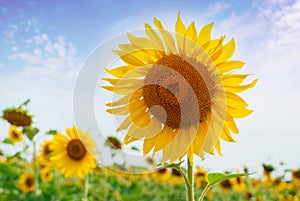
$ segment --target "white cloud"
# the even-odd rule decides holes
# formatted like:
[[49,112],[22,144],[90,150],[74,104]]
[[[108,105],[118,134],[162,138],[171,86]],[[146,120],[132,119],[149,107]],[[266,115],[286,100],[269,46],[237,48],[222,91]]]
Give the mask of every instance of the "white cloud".
[[213,4],[208,7],[206,12],[205,15],[208,16],[214,16],[231,7],[231,2],[217,2]]
[[0,63],[0,68],[3,68],[4,66],[4,64]]
[[76,57],[77,51],[71,43],[66,41],[64,37],[58,36],[55,40],[50,40],[48,35],[44,33],[33,36],[32,38],[27,39],[27,41],[30,40],[34,41],[34,44],[30,51],[24,51],[20,50],[18,54],[18,58],[24,62],[25,67],[22,72],[24,75],[32,77],[42,75],[51,77],[54,79],[60,79],[58,80],[67,79],[74,79],[78,71],[80,63],[79,59]]
[[19,46],[12,46],[11,49],[13,52],[17,52],[19,48],[17,47]]

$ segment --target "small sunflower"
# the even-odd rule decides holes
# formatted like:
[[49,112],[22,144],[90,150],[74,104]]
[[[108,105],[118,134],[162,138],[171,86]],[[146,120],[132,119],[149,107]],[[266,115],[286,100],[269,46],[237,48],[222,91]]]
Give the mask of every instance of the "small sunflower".
[[13,125],[11,125],[9,131],[9,138],[11,141],[11,142],[15,144],[16,143],[20,143],[23,139],[23,135],[22,131],[17,128],[17,126]]
[[117,115],[127,115],[116,131],[127,130],[127,134],[123,141],[126,145],[137,140],[143,140],[143,151],[145,155],[151,152],[155,153],[159,151],[163,153],[162,162],[169,161],[173,163],[187,154],[192,164],[194,153],[203,159],[206,153],[213,154],[215,149],[221,156],[220,139],[234,143],[233,134],[239,133],[234,118],[244,118],[253,112],[247,108],[247,103],[236,94],[255,86],[257,79],[246,85],[240,85],[249,75],[231,73],[233,69],[243,68],[244,61],[229,60],[235,51],[235,43],[233,39],[223,46],[224,36],[217,39],[211,39],[211,30],[213,23],[206,25],[197,33],[194,21],[187,28],[183,23],[179,13],[175,27],[175,37],[165,29],[159,20],[154,17],[154,23],[157,29],[153,29],[149,24],[145,24],[145,32],[148,38],[141,38],[128,34],[129,43],[119,45],[120,50],[113,50],[127,64],[116,68],[105,70],[115,78],[102,78],[113,86],[101,86],[106,89],[122,96],[119,100],[107,104],[109,108],[106,112]]
[[96,154],[95,150],[96,146],[88,133],[86,131],[85,133],[79,129],[74,127],[66,129],[67,136],[64,135],[58,132],[54,137],[51,144],[50,143],[51,157],[50,159],[57,167],[67,178],[71,176],[77,176],[78,178],[82,178],[87,175],[90,169],[96,167],[95,158]]
[[120,141],[116,137],[110,136],[108,138],[107,136],[106,143],[109,147],[113,149],[117,149],[121,150],[122,149],[122,145]]
[[23,173],[19,178],[19,186],[22,191],[26,193],[30,191],[33,191],[35,187],[34,186],[34,177],[32,173]]
[[39,158],[41,162],[42,160],[44,163],[45,164],[48,166],[51,164],[51,160],[50,159],[51,153],[52,151],[50,149],[50,145],[51,141],[49,140],[45,140],[41,146]]
[[207,171],[199,167],[197,167],[196,172],[194,174],[195,183],[197,183],[200,187],[204,189],[206,187],[207,183],[207,173],[208,175]]
[[41,173],[41,177],[43,181],[44,182],[48,182],[52,180],[53,176],[53,175],[50,169],[48,168],[46,168],[42,170]]
[[300,185],[300,169],[296,170],[293,170],[292,173],[292,181],[296,184]]
[[227,194],[232,187],[232,182],[231,181],[227,179],[228,180],[224,180],[220,182],[220,185],[222,189],[223,194]]
[[246,185],[242,177],[235,177],[237,178],[233,178],[230,180],[234,190],[237,192],[243,192],[245,190],[246,186]]

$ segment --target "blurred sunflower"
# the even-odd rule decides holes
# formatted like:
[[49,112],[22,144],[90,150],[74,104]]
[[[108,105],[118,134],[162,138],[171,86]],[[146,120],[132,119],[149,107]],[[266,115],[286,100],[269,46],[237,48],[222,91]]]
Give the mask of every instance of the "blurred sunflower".
[[116,137],[110,136],[108,138],[107,136],[106,142],[106,146],[107,144],[110,148],[115,149],[120,149],[120,150],[122,149],[122,145],[120,141]]
[[48,168],[46,168],[42,170],[41,173],[41,177],[43,181],[44,182],[48,182],[52,180],[53,176],[53,175],[50,169]]
[[17,128],[17,126],[13,125],[11,125],[9,131],[9,138],[11,141],[11,142],[15,144],[16,143],[20,143],[23,139],[23,135],[22,131]]
[[293,170],[292,173],[292,179],[293,183],[298,184],[296,185],[300,185],[300,169],[296,170]]
[[197,167],[196,172],[195,170],[194,177],[195,181],[200,187],[204,189],[206,187],[207,183],[207,173],[208,175],[207,171],[199,167]]
[[113,114],[127,116],[116,131],[128,130],[123,142],[127,144],[140,139],[144,139],[143,148],[143,153],[148,154],[152,149],[154,154],[162,149],[163,155],[162,162],[167,161],[173,162],[187,154],[193,164],[193,153],[204,159],[205,153],[213,154],[215,148],[221,156],[220,139],[234,143],[231,133],[239,133],[238,129],[233,118],[244,118],[253,112],[246,108],[248,104],[236,94],[254,86],[257,80],[245,85],[240,84],[249,76],[245,74],[233,74],[232,70],[243,67],[244,61],[229,60],[235,51],[235,43],[233,39],[223,46],[224,36],[217,39],[211,39],[211,31],[213,23],[206,25],[197,33],[194,21],[186,28],[179,14],[175,26],[175,38],[166,30],[158,19],[154,18],[154,23],[157,29],[153,29],[149,24],[145,24],[145,32],[149,38],[136,37],[128,33],[129,44],[119,45],[120,50],[113,50],[127,65],[105,70],[115,78],[102,78],[113,86],[101,86],[106,89],[122,96],[118,101],[106,104],[109,108],[107,112]]
[[33,191],[35,187],[34,186],[34,177],[32,173],[24,173],[19,177],[19,181],[18,181],[20,189],[24,192],[26,193],[30,191]]
[[220,182],[220,185],[222,189],[223,194],[227,194],[231,188],[232,186],[232,185],[231,181],[227,179],[228,180],[224,180]]
[[86,176],[91,168],[95,168],[96,166],[95,160],[96,154],[95,150],[96,146],[90,136],[87,132],[85,133],[79,129],[74,127],[65,129],[67,136],[64,135],[58,132],[54,137],[50,145],[51,156],[50,159],[64,175],[65,177],[76,176],[79,178],[82,178]]
[[245,190],[246,186],[246,185],[242,177],[238,177],[230,179],[233,189],[237,192],[243,192]]
[[2,118],[6,120],[11,124],[17,126],[21,126],[25,127],[26,126],[30,126],[32,122],[32,115],[29,114],[28,111],[24,110],[20,107],[17,108],[13,107],[11,108],[9,108],[3,111],[3,115]]
[[40,153],[39,157],[40,161],[44,161],[42,162],[48,166],[51,164],[50,156],[52,151],[50,149],[50,145],[51,141],[49,140],[45,140],[41,146]]

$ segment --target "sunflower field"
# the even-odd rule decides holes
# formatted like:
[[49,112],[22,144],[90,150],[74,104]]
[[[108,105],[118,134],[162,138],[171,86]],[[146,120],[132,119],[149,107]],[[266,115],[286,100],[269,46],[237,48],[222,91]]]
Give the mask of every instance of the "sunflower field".
[[[87,152],[77,135],[85,135],[85,140],[92,140],[87,138],[88,133],[83,133],[80,129],[66,128],[67,136],[51,129],[47,134],[51,136],[51,140],[44,140],[42,144],[35,145],[34,138],[40,130],[32,126],[32,115],[27,111],[23,109],[29,101],[27,101],[20,106],[7,109],[3,111],[3,119],[11,125],[6,137],[2,142],[9,149],[13,149],[23,143],[23,149],[9,155],[4,154],[1,150],[0,163],[0,201],[46,200],[77,201],[87,200],[114,201],[129,201],[133,200],[182,201],[186,199],[184,195],[186,188],[184,184],[184,178],[181,173],[176,167],[160,168],[156,171],[151,172],[141,166],[141,174],[131,174],[124,171],[126,164],[120,164],[116,167],[105,167],[100,165],[91,157],[92,151]],[[262,164],[264,177],[258,178],[251,175],[241,176],[223,180],[208,190],[203,200],[234,201],[252,200],[257,201],[298,201],[300,197],[300,169],[296,170],[286,169],[284,175],[274,175],[275,167],[268,164]],[[195,196],[199,196],[208,184],[208,171],[196,166],[194,173]],[[116,137],[108,137],[105,145],[112,149],[122,149],[122,145]],[[68,144],[66,152],[60,144],[64,142]],[[147,158],[147,162],[151,165],[155,165],[151,158]],[[248,173],[247,166],[243,172]],[[60,150],[55,155],[55,150]],[[91,144],[88,148],[94,148]],[[179,170],[185,171],[183,167]],[[68,147],[72,147],[68,152]]]

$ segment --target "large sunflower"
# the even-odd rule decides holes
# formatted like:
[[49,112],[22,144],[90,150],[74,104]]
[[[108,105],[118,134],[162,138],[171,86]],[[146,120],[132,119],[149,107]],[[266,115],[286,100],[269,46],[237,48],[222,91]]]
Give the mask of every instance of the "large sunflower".
[[174,36],[166,30],[158,19],[154,18],[154,23],[157,29],[153,29],[149,24],[145,24],[145,32],[148,37],[136,37],[128,33],[130,43],[119,45],[120,50],[113,50],[125,62],[124,66],[105,70],[115,78],[102,78],[113,86],[102,86],[104,88],[122,96],[119,100],[107,104],[109,113],[117,115],[127,115],[117,130],[128,130],[123,142],[127,144],[140,139],[144,140],[143,147],[144,154],[148,154],[152,150],[153,154],[159,151],[163,153],[162,162],[168,161],[173,162],[187,154],[192,164],[194,153],[203,159],[206,153],[214,153],[215,148],[221,156],[220,138],[226,141],[235,142],[231,134],[239,132],[233,118],[241,118],[251,114],[252,110],[247,109],[247,103],[236,94],[254,86],[257,80],[247,85],[241,85],[248,74],[233,74],[232,70],[243,67],[244,61],[229,60],[235,51],[235,43],[233,38],[223,46],[224,36],[217,39],[211,39],[211,31],[213,23],[206,25],[197,33],[194,21],[186,28],[178,14]]
[[33,191],[35,187],[34,186],[34,177],[32,173],[26,173],[28,172],[24,173],[19,177],[19,181],[18,181],[20,189],[24,192],[26,193],[30,191]]
[[90,169],[96,167],[95,159],[96,155],[96,151],[95,150],[96,146],[89,134],[84,132],[77,128],[73,127],[74,128],[67,128],[66,130],[67,136],[57,132],[50,144],[51,155],[50,159],[65,176],[65,177],[76,176],[79,178],[82,178],[87,175]]
[[11,142],[15,144],[16,143],[20,143],[23,139],[23,134],[21,130],[19,130],[17,126],[13,125],[11,125],[9,131],[9,138],[11,141]]

